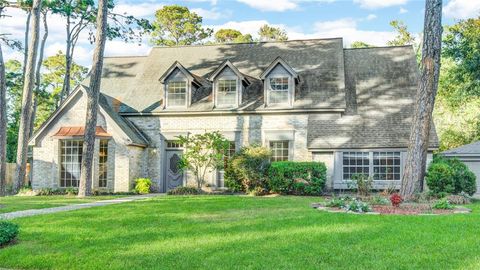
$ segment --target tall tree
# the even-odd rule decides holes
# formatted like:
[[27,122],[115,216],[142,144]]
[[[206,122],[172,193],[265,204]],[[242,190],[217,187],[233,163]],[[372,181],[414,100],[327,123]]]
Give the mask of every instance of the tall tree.
[[241,43],[252,42],[253,40],[252,35],[248,34],[243,35],[240,31],[233,29],[219,29],[215,34],[215,42],[218,43]]
[[[7,137],[7,111],[6,88],[6,83],[5,68],[2,49],[2,45],[0,41],[0,196],[6,196],[6,159]],[[0,0],[0,18],[2,17],[2,13],[7,4],[7,2],[3,0]]]
[[442,4],[442,0],[426,0],[423,42],[421,66],[421,77],[419,83],[416,97],[415,112],[413,116],[409,144],[404,172],[402,180],[401,193],[404,197],[410,197],[422,190],[426,164],[427,154],[429,143],[429,136],[431,128],[433,110],[438,86],[440,67],[442,30],[441,20]]
[[150,42],[154,45],[167,46],[189,45],[201,42],[203,40],[211,36],[213,30],[202,26],[202,17],[195,13],[190,11],[187,7],[176,5],[168,5],[170,6],[165,6],[161,9],[156,11],[155,16],[155,20],[152,25],[153,29]]
[[18,137],[17,155],[15,177],[13,188],[13,192],[17,193],[24,181],[26,171],[26,167],[30,126],[31,123],[30,118],[33,91],[35,75],[36,58],[38,49],[39,37],[39,28],[41,7],[42,1],[40,0],[34,0],[33,3],[32,9],[31,36],[29,45],[27,62],[24,77],[24,86],[22,98],[22,111],[20,121],[20,125]]
[[398,46],[411,45],[415,44],[415,37],[409,32],[407,27],[404,23],[403,21],[395,20],[394,20],[389,23],[393,27],[397,34],[395,38],[392,40],[387,42],[387,45],[392,46]]
[[353,42],[352,42],[350,47],[353,48],[366,48],[373,47],[373,46],[367,43],[360,41],[355,41]]
[[23,76],[22,63],[17,60],[9,60],[5,63],[6,73],[7,99],[7,162],[14,163],[16,162],[16,157],[18,138],[18,134],[20,118],[22,107]]
[[261,42],[262,41],[284,41],[288,40],[288,37],[286,31],[280,28],[270,26],[266,24],[262,26],[261,26],[258,32],[259,37]]
[[81,171],[78,197],[91,196],[92,172],[92,168],[94,152],[96,127],[98,114],[98,104],[100,91],[102,70],[103,66],[104,51],[107,34],[107,20],[108,6],[107,0],[98,0],[97,31],[95,39],[96,41],[96,45],[93,57],[93,63],[91,72],[90,83],[87,93],[87,102],[86,119],[83,149],[83,155],[81,165]]

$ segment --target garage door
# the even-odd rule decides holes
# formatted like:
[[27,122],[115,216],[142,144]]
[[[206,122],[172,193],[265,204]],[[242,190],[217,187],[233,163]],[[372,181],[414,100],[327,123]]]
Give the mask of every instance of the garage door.
[[464,161],[465,165],[467,165],[472,172],[476,175],[477,189],[477,194],[480,194],[480,161]]

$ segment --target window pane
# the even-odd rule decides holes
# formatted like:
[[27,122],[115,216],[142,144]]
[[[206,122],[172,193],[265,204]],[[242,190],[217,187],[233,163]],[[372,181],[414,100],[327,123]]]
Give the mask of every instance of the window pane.
[[289,157],[289,141],[270,141],[270,148],[272,152],[272,161],[288,161]]
[[107,187],[108,164],[108,140],[101,140],[100,142],[99,155],[99,187]]
[[83,146],[83,141],[77,140],[65,140],[60,142],[61,152],[60,165],[60,187],[78,187],[78,184],[80,176],[80,169],[82,156]]
[[181,81],[175,82],[173,81],[168,83],[167,96],[168,107],[169,106],[182,106],[186,105],[186,83],[185,81]]
[[369,152],[343,152],[343,180],[351,180],[355,174],[364,174],[369,175]]
[[218,81],[217,94],[217,104],[220,105],[232,105],[236,104],[237,90],[237,81],[235,80],[220,80]]
[[288,81],[288,77],[276,77],[274,78],[270,78],[269,83],[270,84],[269,101],[271,103],[287,103],[288,101],[288,90],[289,86]]
[[374,180],[400,180],[400,152],[374,152],[373,155]]

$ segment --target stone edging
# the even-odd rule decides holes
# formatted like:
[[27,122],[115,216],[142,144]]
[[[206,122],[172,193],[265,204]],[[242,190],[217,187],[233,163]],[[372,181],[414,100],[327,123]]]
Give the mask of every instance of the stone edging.
[[[362,213],[350,211],[346,211],[346,210],[327,207],[319,203],[312,203],[311,206],[316,209],[322,211],[332,213],[340,213],[355,214],[359,215],[363,214],[372,215],[380,215],[383,213],[377,212],[362,212]],[[468,208],[460,206],[455,206],[455,207],[454,211],[450,213],[440,214],[431,213],[409,214],[412,215],[433,216],[449,215],[454,214],[469,214],[473,211],[472,210]],[[386,213],[383,215],[401,215],[403,214],[390,213]]]

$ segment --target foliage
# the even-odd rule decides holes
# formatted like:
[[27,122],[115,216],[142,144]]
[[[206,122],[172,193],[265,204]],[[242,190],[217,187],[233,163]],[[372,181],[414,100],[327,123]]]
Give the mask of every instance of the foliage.
[[373,45],[371,45],[362,41],[355,41],[351,43],[350,47],[353,48],[366,48],[373,47]]
[[327,207],[342,208],[346,206],[348,200],[343,197],[333,197],[325,203],[326,208]]
[[403,199],[401,195],[397,193],[393,193],[390,197],[390,201],[392,205],[392,206],[397,207],[401,206],[400,205],[403,201]]
[[387,45],[392,46],[396,46],[411,45],[415,44],[415,37],[409,32],[407,27],[403,21],[395,20],[394,20],[390,22],[390,24],[394,29],[397,33],[396,37],[392,40],[387,42]]
[[141,194],[146,194],[150,193],[150,190],[152,185],[152,181],[148,178],[139,178],[135,180],[135,189],[136,193]]
[[196,195],[201,194],[201,190],[195,187],[185,186],[181,186],[170,190],[166,193],[169,195]]
[[352,182],[347,184],[352,186],[349,188],[356,189],[359,196],[368,196],[373,186],[373,179],[371,176],[364,174],[354,174],[352,177]]
[[233,29],[219,29],[214,35],[216,44],[217,43],[242,43],[253,42],[253,39],[251,35],[247,34],[243,35],[240,31]]
[[389,200],[388,199],[384,197],[379,195],[376,195],[369,198],[368,202],[373,205],[385,205],[389,204]]
[[432,208],[435,209],[453,209],[454,207],[455,206],[451,205],[447,198],[442,198],[444,199],[439,200],[433,204]]
[[355,198],[354,199],[347,203],[343,208],[344,209],[347,211],[357,212],[360,213],[371,212],[371,209],[368,203],[364,202],[361,201]]
[[185,149],[180,161],[179,167],[184,170],[188,170],[194,174],[197,185],[197,189],[201,189],[205,182],[206,174],[222,167],[224,159],[224,155],[229,146],[229,141],[225,139],[223,135],[219,131],[209,132],[201,134],[197,134],[185,136],[178,136],[178,143],[182,144]]
[[258,32],[259,37],[261,42],[262,41],[285,41],[289,39],[285,30],[277,27],[273,27],[266,24],[261,26]]
[[452,59],[457,64],[455,70],[451,75],[453,80],[456,84],[461,85],[460,94],[463,98],[465,100],[471,97],[480,97],[480,17],[465,20],[461,20],[452,26],[446,27],[446,34],[443,41],[443,55]]
[[151,34],[151,43],[154,45],[174,46],[183,45],[189,45],[201,42],[203,40],[211,36],[213,30],[202,26],[202,17],[195,13],[190,11],[187,7],[176,5],[168,5],[155,12],[155,20],[153,23],[153,30]]
[[227,170],[225,174],[226,183],[230,186],[241,186],[241,191],[250,192],[258,188],[267,189],[267,173],[271,163],[271,151],[267,148],[259,146],[248,146],[242,148],[239,153],[235,154],[232,158],[230,162],[231,169]]
[[65,194],[69,196],[77,195],[78,193],[78,188],[66,188],[65,190]]
[[277,193],[299,195],[320,195],[324,188],[326,180],[326,167],[324,163],[316,162],[301,162],[284,161],[280,162],[273,162],[268,170],[268,189],[272,192]]
[[19,226],[16,224],[4,220],[0,220],[0,247],[4,245],[9,243],[16,238],[19,232]]
[[64,191],[59,189],[47,188],[43,188],[36,190],[38,196],[44,196],[59,195],[63,195],[64,193]]
[[474,173],[470,171],[468,167],[456,158],[449,158],[435,157],[434,161],[432,162],[427,171],[426,181],[429,188],[433,194],[438,194],[442,192],[447,193],[459,194],[464,192],[472,196],[476,191],[476,177]]
[[224,172],[224,184],[226,188],[233,192],[238,192],[245,191],[243,185],[242,180],[239,175],[237,175],[230,159],[225,165]]

